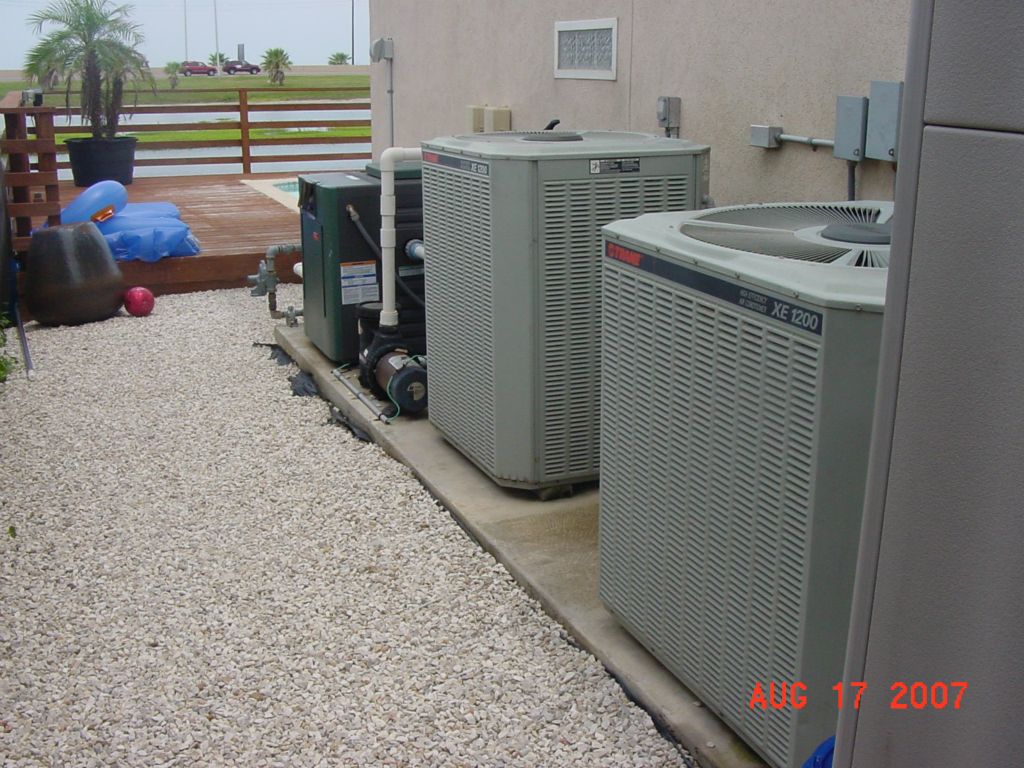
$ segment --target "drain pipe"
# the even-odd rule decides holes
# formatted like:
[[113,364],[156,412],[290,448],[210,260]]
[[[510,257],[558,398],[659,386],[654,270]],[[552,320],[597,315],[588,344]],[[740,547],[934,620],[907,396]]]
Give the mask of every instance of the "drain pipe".
[[380,234],[381,256],[382,306],[379,323],[381,328],[396,328],[398,324],[398,315],[396,307],[396,260],[395,251],[396,239],[395,220],[397,204],[395,192],[395,170],[397,163],[407,160],[418,160],[422,157],[420,148],[409,148],[391,147],[383,151],[380,161],[381,181],[381,230]]

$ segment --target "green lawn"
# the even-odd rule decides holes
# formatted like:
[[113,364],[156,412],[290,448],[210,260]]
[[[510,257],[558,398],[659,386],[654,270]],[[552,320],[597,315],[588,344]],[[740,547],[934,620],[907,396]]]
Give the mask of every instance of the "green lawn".
[[[137,99],[130,94],[126,100],[129,105],[134,104],[232,103],[237,101],[237,92],[233,90],[215,91],[210,89],[273,88],[272,91],[249,94],[250,101],[286,101],[319,100],[335,98],[369,98],[369,75],[287,75],[283,88],[358,88],[358,91],[341,93],[280,91],[277,87],[270,86],[265,76],[240,74],[232,76],[222,75],[214,77],[203,76],[179,77],[177,87],[172,90],[166,78],[162,76],[156,79],[157,92],[144,90],[137,93]],[[0,83],[0,98],[11,91],[20,91],[28,87],[24,82],[6,81]],[[64,92],[45,94],[44,105],[63,108],[65,104]],[[72,106],[78,106],[78,93],[74,90],[71,101]]]
[[[212,128],[204,130],[182,131],[149,131],[132,133],[130,123],[122,123],[118,135],[136,135],[140,144],[153,142],[178,141],[240,140],[240,131],[236,129],[220,129]],[[254,139],[273,138],[295,138],[313,136],[325,138],[330,137],[348,137],[352,136],[365,137],[368,143],[371,135],[370,127],[341,127],[318,131],[313,130],[260,129],[256,128],[250,129],[250,137]],[[89,137],[90,133],[78,133],[74,134],[59,134],[56,141],[62,143],[69,138]]]

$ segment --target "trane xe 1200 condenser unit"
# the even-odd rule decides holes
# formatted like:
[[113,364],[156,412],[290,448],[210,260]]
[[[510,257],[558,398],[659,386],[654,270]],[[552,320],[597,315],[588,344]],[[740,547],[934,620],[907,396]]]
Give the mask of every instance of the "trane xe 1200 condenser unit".
[[599,595],[624,626],[776,768],[799,767],[821,741],[836,732],[836,684],[841,681],[864,492],[888,262],[891,203],[839,202],[747,206],[644,216],[605,227],[603,313]]
[[423,144],[424,233],[429,263],[426,271],[427,339],[430,364],[430,420],[446,438],[500,485],[543,490],[593,479],[598,475],[599,353],[601,226],[646,212],[699,209],[707,194],[709,147],[635,132],[549,132],[480,134],[436,139]]

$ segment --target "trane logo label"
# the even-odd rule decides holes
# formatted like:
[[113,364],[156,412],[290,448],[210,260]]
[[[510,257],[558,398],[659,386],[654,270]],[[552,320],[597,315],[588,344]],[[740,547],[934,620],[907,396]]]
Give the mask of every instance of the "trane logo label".
[[612,242],[607,242],[605,250],[606,257],[737,306],[743,309],[816,335],[823,334],[824,319],[821,313],[755,289],[743,286],[646,253],[640,252]]
[[635,267],[639,267],[644,257],[641,253],[629,249],[614,243],[607,243],[607,256],[618,261],[628,264]]
[[423,162],[432,164],[441,165],[463,171],[483,176],[489,176],[489,164],[485,162],[471,160],[459,157],[454,157],[434,152],[425,151],[421,154]]

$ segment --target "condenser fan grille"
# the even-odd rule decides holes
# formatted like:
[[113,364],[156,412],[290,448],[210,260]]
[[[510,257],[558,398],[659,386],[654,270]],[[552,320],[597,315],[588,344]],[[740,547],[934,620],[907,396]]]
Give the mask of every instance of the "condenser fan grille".
[[731,249],[781,258],[827,263],[841,262],[855,266],[876,267],[887,265],[888,254],[882,251],[867,252],[855,246],[814,241],[797,235],[798,231],[840,223],[871,223],[877,221],[882,212],[877,207],[852,205],[848,206],[832,204],[809,204],[805,205],[754,206],[730,208],[713,211],[680,225],[680,233],[702,242]]
[[885,268],[889,266],[889,251],[863,251],[858,254],[853,266],[880,268]]
[[712,222],[773,229],[784,229],[793,231],[816,225],[826,225],[839,222],[856,223],[876,222],[881,212],[877,207],[861,206],[845,206],[830,204],[808,204],[806,205],[769,205],[728,208],[717,210],[701,216],[697,220],[703,222]]
[[783,258],[822,262],[832,262],[849,252],[849,248],[835,248],[808,242],[798,239],[791,233],[760,229],[717,229],[705,227],[698,224],[686,224],[681,227],[682,233],[692,238],[711,244],[738,250]]
[[473,134],[471,138],[475,141],[494,142],[506,142],[515,140],[564,142],[569,141],[582,141],[583,137],[579,132],[573,131],[498,131],[486,133]]

